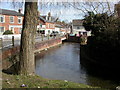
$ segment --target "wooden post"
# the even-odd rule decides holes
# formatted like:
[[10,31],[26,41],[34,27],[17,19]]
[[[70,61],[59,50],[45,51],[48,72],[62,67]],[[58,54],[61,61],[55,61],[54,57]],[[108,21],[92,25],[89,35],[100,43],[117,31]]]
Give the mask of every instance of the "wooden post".
[[14,46],[14,36],[12,36],[12,46]]
[[48,41],[49,39],[49,34],[47,35],[48,37]]
[[0,39],[0,49],[2,49],[3,45],[3,41],[1,37]]
[[41,34],[41,38],[43,42],[43,34]]
[[66,39],[68,39],[68,32],[66,35]]

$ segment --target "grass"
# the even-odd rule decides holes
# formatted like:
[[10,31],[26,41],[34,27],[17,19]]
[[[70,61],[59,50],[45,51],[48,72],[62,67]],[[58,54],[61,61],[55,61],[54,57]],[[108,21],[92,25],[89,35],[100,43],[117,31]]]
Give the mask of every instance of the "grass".
[[[65,80],[66,81],[58,80],[52,80],[46,79],[36,75],[34,76],[30,76],[16,75],[11,75],[3,73],[2,74],[2,88],[96,88],[94,87],[82,84],[70,82]],[[21,86],[24,85],[26,86]]]

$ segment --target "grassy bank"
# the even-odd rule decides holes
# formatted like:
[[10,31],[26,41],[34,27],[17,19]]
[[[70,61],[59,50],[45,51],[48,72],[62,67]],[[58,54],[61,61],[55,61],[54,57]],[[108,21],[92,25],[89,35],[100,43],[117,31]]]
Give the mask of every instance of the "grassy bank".
[[87,85],[75,83],[64,80],[65,81],[59,80],[52,80],[46,79],[36,75],[34,76],[26,76],[14,75],[10,75],[3,73],[2,74],[2,80],[3,78],[2,83],[2,88],[94,88],[92,87]]

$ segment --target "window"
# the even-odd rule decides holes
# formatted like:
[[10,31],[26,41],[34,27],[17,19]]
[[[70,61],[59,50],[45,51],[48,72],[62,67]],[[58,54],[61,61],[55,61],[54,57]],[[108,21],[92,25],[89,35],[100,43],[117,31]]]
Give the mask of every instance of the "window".
[[22,24],[22,17],[18,17],[18,24]]
[[10,27],[10,29],[14,34],[14,27]]
[[53,28],[55,28],[54,24],[53,23]]
[[14,23],[14,16],[10,16],[10,23]]
[[5,21],[5,19],[3,15],[0,15],[0,23],[4,23]]
[[48,30],[48,33],[50,33],[50,30]]
[[4,27],[0,27],[0,33],[3,33],[4,31]]
[[40,28],[42,28],[42,24],[40,24]]
[[80,27],[77,27],[77,29],[80,29]]
[[48,24],[48,28],[50,28],[50,24]]
[[22,28],[19,29],[19,34],[21,34],[22,30]]

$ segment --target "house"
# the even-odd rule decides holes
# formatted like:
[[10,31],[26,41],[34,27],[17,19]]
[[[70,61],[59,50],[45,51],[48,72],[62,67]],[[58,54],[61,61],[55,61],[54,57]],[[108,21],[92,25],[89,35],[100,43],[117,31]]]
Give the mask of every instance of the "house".
[[70,34],[70,29],[69,25],[65,24],[67,25],[62,25],[62,27],[60,31],[62,32],[60,33],[64,35],[68,33]]
[[115,15],[116,17],[120,17],[120,2],[117,3],[119,4],[115,4]]
[[55,25],[54,21],[46,21],[46,26],[45,35],[53,33],[55,30]]
[[57,34],[61,34],[61,32],[62,26],[59,24],[55,24],[55,30],[54,31],[59,33]]
[[41,16],[38,17],[39,22],[37,26],[37,31],[38,33],[45,34],[46,26],[46,20]]
[[17,13],[17,11],[2,9],[0,9],[0,34],[2,35],[6,30],[10,30],[15,34],[20,34],[21,32],[22,26],[23,16],[25,16],[21,13],[21,9],[19,9]]
[[39,22],[40,20],[38,27],[37,25],[38,30],[44,34],[46,37],[49,33],[50,35],[54,30],[55,32],[55,18],[53,18],[50,14],[49,16],[49,12],[48,15],[44,16],[40,16],[39,18]]
[[75,35],[76,33],[76,35],[80,35],[87,34],[87,36],[90,36],[90,31],[86,31],[83,25],[83,20],[79,19],[76,19],[72,21],[72,32],[71,33]]
[[70,33],[70,26],[72,25],[64,23],[63,23],[59,21],[55,23],[55,31],[56,31],[60,34],[66,35],[64,34]]

